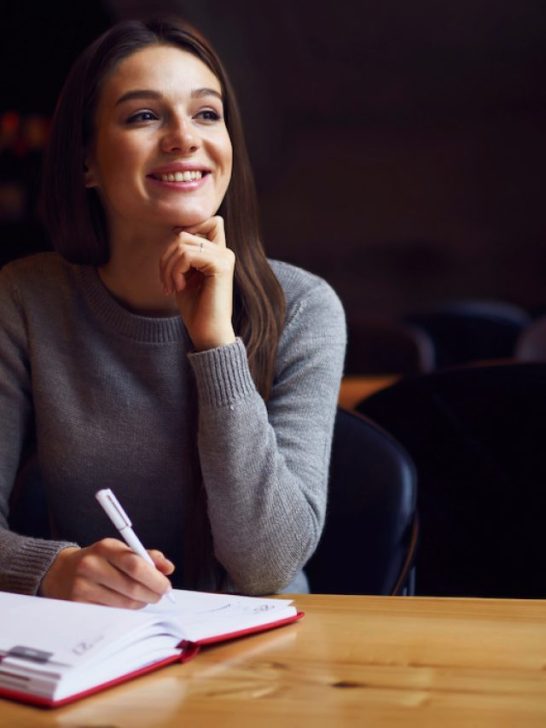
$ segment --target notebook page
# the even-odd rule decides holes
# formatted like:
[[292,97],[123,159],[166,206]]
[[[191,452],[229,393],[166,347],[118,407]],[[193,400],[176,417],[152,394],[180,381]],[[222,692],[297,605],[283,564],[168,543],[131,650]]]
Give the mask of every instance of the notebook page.
[[171,592],[175,599],[175,605],[164,598],[156,605],[148,605],[143,611],[164,615],[177,622],[181,633],[186,640],[198,641],[272,623],[295,615],[297,611],[290,600],[281,599],[250,597],[228,594],[208,593],[175,589]]
[[9,594],[0,592],[0,686],[48,698],[58,699],[89,688],[180,653],[176,646],[181,639],[176,626],[166,615],[160,615],[43,598]]
[[[121,609],[13,594],[0,592],[0,607],[2,618],[0,622],[0,654],[4,656],[17,645],[49,654],[46,670],[54,671],[66,666],[74,666],[112,649],[113,645],[129,635],[138,633],[157,621],[152,614]],[[16,657],[4,658],[4,665],[8,659],[17,661]]]

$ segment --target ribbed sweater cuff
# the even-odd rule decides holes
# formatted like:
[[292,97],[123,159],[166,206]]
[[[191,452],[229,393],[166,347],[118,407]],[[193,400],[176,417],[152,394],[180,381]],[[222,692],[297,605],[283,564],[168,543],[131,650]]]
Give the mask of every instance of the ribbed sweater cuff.
[[255,391],[255,386],[249,369],[246,349],[241,339],[237,338],[233,344],[204,351],[192,353],[188,356],[195,375],[200,402],[206,405],[217,407],[226,406],[235,401],[242,398]]
[[10,584],[10,591],[18,593],[35,595],[45,574],[58,553],[64,548],[78,545],[74,543],[53,541],[37,539],[28,539],[21,545],[16,561],[12,563],[9,576]]

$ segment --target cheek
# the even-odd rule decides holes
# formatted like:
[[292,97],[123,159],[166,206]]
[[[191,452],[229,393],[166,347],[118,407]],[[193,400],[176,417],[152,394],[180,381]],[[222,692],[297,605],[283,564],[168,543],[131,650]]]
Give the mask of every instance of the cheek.
[[229,141],[228,139],[228,144],[226,148],[226,157],[228,161],[229,173],[230,177],[231,176],[233,164],[233,150],[230,139]]
[[229,176],[232,170],[233,154],[233,149],[230,137],[226,128],[222,133],[213,140],[214,149],[217,163],[221,165],[224,173]]
[[97,167],[104,185],[108,185],[109,181],[113,181],[121,179],[128,176],[137,166],[139,154],[139,146],[128,142],[128,140],[122,137],[111,136],[106,142],[97,144],[96,158],[98,162]]
[[233,168],[233,153],[232,148],[230,144],[225,147],[223,156],[224,162],[225,188],[224,192],[226,191],[232,176]]
[[123,210],[131,201],[131,195],[134,195],[133,184],[134,176],[131,172],[132,166],[130,153],[125,146],[108,144],[108,147],[97,148],[95,168],[98,194],[106,210]]

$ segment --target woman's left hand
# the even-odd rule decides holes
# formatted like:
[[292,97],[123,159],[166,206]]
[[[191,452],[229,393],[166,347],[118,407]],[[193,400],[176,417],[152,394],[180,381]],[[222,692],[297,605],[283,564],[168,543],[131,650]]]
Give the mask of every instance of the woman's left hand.
[[160,260],[160,276],[166,295],[175,295],[180,314],[195,348],[199,351],[232,343],[236,339],[232,324],[233,294],[233,281],[235,261],[234,253],[226,246],[223,217],[215,216],[197,225],[176,231],[177,239],[167,247]]

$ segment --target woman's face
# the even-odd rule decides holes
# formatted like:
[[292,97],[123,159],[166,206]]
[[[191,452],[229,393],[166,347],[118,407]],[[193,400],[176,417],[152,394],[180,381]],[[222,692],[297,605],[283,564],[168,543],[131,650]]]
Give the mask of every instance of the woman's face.
[[158,45],[145,48],[123,59],[104,80],[95,118],[95,137],[87,156],[85,179],[86,187],[96,187],[105,208],[112,242],[150,234],[159,228],[186,227],[202,222],[216,213],[226,193],[232,171],[232,145],[224,122],[221,87],[217,78],[202,61],[190,53],[175,47]]

